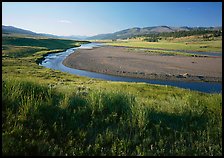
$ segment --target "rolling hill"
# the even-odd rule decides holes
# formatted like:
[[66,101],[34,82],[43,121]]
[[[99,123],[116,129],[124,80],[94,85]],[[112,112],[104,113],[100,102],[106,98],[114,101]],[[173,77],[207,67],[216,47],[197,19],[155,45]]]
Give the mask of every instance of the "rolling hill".
[[142,28],[136,27],[119,31],[117,32],[105,34],[101,34],[94,36],[89,37],[87,36],[80,36],[76,35],[66,36],[60,36],[49,34],[40,33],[36,33],[31,31],[18,28],[11,26],[6,26],[2,25],[2,33],[5,34],[20,34],[32,36],[37,36],[55,38],[59,38],[75,40],[96,40],[115,39],[124,39],[132,37],[138,35],[155,34],[165,32],[187,31],[194,30],[199,30],[197,29],[204,30],[222,30],[222,27],[186,27],[188,26],[178,27],[160,26],[146,27]]
[[18,28],[11,26],[6,26],[2,25],[2,33],[5,34],[24,34],[28,35],[37,36],[38,34],[34,32],[27,30]]
[[182,27],[178,27],[160,26],[152,26],[154,27],[150,27],[140,28],[136,27],[128,29],[127,29],[113,33],[106,34],[102,34],[94,36],[88,38],[86,39],[92,40],[96,40],[113,39],[124,39],[132,37],[138,35],[155,34],[165,32],[170,32],[183,31],[187,31],[199,29],[204,30],[219,30],[223,28],[221,27],[188,27],[186,26]]
[[11,26],[8,26],[2,25],[2,34],[16,34],[30,36],[42,37],[57,38],[69,39],[74,40],[84,40],[84,39],[88,37],[86,36],[74,36],[76,35],[68,36],[59,36],[51,34],[38,33],[31,31],[15,27]]

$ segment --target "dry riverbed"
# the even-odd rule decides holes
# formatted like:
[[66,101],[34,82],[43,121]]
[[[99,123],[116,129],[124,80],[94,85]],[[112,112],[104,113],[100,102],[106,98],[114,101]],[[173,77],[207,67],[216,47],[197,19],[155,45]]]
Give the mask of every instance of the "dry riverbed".
[[79,49],[74,53],[68,56],[63,62],[65,66],[77,69],[107,74],[122,76],[151,79],[168,80],[174,80],[197,81],[201,81],[222,82],[222,57],[198,57],[176,56],[163,56],[159,54],[151,54],[146,52],[127,49],[128,48],[122,47],[104,46],[100,47],[91,49]]

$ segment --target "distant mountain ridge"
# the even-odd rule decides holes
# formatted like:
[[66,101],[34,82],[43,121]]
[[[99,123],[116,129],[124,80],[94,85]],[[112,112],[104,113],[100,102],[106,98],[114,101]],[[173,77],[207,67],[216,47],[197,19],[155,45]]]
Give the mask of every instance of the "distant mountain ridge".
[[11,26],[8,26],[2,25],[2,33],[7,34],[21,34],[25,35],[38,36],[46,37],[55,38],[73,39],[74,40],[84,40],[84,39],[88,37],[86,36],[74,36],[76,35],[68,36],[61,36],[50,34],[41,33],[37,33],[27,30]]
[[212,30],[222,30],[222,27],[190,27],[186,26],[180,27],[158,26],[146,27],[142,28],[136,27],[123,30],[119,31],[113,33],[101,34],[94,36],[89,37],[87,36],[73,36],[75,35],[69,36],[60,36],[49,34],[40,33],[36,33],[31,31],[11,26],[6,26],[2,25],[2,33],[8,34],[12,33],[29,35],[34,36],[39,36],[55,38],[60,38],[76,40],[101,40],[110,39],[108,40],[115,39],[123,39],[132,37],[138,35],[154,34],[158,33],[167,32],[186,31],[195,30],[193,29]]
[[87,38],[87,39],[91,40],[96,39],[94,40],[113,39],[123,39],[132,37],[138,35],[153,34],[165,32],[169,32],[184,31],[188,31],[196,29],[201,29],[206,30],[204,29],[213,30],[220,30],[223,28],[221,27],[189,27],[185,26],[181,27],[177,27],[161,26],[154,26],[152,27],[146,27],[142,28],[136,27],[119,31],[114,33],[105,34],[101,34]]
[[11,26],[6,26],[2,25],[2,33],[10,34],[11,33],[25,34],[32,35],[37,35],[37,33],[27,30],[18,28]]

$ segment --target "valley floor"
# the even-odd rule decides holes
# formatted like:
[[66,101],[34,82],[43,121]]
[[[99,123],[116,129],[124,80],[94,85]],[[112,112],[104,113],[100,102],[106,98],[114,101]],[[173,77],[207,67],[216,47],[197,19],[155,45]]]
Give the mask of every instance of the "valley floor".
[[[3,36],[2,65],[2,155],[9,156],[13,155],[68,156],[170,156],[222,156],[222,93],[209,94],[171,86],[156,85],[143,83],[113,82],[78,76],[37,65],[47,54],[61,52],[65,49],[77,46],[86,42],[57,39],[44,39],[9,36]],[[181,56],[172,57],[169,61],[166,55],[159,58],[165,57],[163,61],[156,61],[157,55],[145,55],[139,56],[138,52],[128,52],[128,49],[109,47],[90,50],[79,50],[67,59],[75,55],[74,60],[78,62],[80,67],[89,66],[90,69],[94,62],[102,69],[102,65],[107,65],[111,70],[116,63],[129,67],[131,73],[135,71],[135,67],[139,69],[135,64],[142,58],[140,65],[149,64],[146,60],[153,62],[145,69],[149,71],[159,63],[166,68],[172,58],[185,63],[179,64],[183,68],[187,60]],[[206,70],[213,75],[219,77],[221,69],[221,59],[199,58],[189,58],[196,70]],[[203,63],[205,67],[199,67]],[[87,55],[91,58],[86,60]]]

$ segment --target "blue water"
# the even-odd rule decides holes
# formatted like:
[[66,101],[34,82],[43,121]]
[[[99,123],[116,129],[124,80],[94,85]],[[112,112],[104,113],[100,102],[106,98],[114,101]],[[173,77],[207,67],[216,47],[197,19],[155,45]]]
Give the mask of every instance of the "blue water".
[[62,63],[65,58],[72,53],[78,48],[79,49],[91,49],[94,47],[99,47],[103,45],[104,44],[96,43],[87,43],[89,44],[84,44],[79,47],[69,49],[64,52],[63,52],[51,54],[47,55],[40,65],[49,68],[56,70],[60,70],[60,71],[87,77],[100,79],[112,81],[134,82],[143,82],[152,84],[156,84],[172,86],[188,89],[202,92],[211,93],[218,93],[222,92],[222,85],[221,83],[203,82],[197,82],[177,81],[170,81],[156,80],[142,79],[126,77],[122,77],[97,73],[81,70],[70,68],[63,65]]

